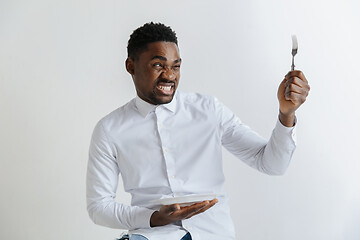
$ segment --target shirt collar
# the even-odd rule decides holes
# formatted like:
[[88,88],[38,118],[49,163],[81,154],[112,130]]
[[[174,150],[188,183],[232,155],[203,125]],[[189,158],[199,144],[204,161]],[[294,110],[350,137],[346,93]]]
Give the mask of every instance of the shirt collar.
[[136,107],[141,115],[145,118],[149,113],[154,112],[156,108],[161,107],[167,109],[172,112],[174,113],[176,109],[177,101],[177,92],[176,92],[171,102],[166,104],[156,105],[151,104],[143,100],[138,96],[136,96],[135,101],[135,103]]

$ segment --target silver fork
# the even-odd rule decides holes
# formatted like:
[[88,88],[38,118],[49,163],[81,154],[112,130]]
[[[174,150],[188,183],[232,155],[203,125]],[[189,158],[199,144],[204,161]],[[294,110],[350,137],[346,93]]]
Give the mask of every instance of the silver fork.
[[298,43],[296,35],[292,35],[292,61],[291,70],[294,71],[295,67],[294,62],[294,58],[297,53],[298,47]]

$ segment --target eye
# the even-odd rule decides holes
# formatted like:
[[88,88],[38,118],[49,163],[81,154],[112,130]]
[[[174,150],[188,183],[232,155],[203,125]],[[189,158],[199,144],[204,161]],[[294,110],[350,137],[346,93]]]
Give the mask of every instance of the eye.
[[159,69],[159,70],[163,68],[163,65],[160,63],[156,63],[152,64],[152,67],[156,68],[154,69]]
[[180,65],[176,65],[172,67],[174,71],[179,71],[180,69]]

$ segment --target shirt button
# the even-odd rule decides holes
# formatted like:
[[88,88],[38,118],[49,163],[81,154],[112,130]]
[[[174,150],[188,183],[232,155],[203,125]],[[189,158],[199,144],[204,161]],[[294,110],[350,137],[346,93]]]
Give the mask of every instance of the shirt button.
[[168,148],[165,148],[165,152],[168,152]]
[[170,178],[175,179],[175,176],[173,175],[170,176],[172,177]]

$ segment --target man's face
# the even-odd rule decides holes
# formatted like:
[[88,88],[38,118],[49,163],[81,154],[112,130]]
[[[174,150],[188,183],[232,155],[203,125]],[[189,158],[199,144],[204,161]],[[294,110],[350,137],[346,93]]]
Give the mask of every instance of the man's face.
[[171,42],[164,42],[155,42],[147,44],[147,49],[140,53],[135,60],[130,58],[126,59],[126,67],[128,71],[132,76],[138,96],[145,101],[154,105],[165,104],[171,102],[177,88],[180,76],[180,67],[181,61],[178,48],[176,44]]

